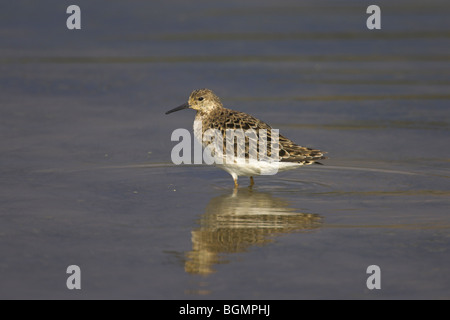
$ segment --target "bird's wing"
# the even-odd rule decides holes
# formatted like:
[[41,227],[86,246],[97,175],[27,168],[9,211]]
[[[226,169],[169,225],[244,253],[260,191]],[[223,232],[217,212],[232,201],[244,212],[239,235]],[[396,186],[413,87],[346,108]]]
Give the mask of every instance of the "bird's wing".
[[280,161],[289,162],[297,162],[307,164],[317,163],[318,160],[326,159],[323,152],[319,150],[306,147],[299,146],[289,139],[281,135],[279,136],[280,150]]
[[[259,149],[261,143],[267,146],[267,156],[271,157],[272,128],[266,123],[250,115],[245,113],[224,108],[220,108],[215,114],[211,114],[208,121],[202,125],[205,132],[208,128],[213,128],[219,130],[223,138],[223,141],[227,141],[227,130],[231,130],[237,138],[244,137],[246,143],[239,143],[239,140],[235,141],[234,146],[234,150],[236,157],[244,154],[247,159],[250,155],[255,156]],[[278,161],[289,162],[296,162],[304,164],[310,164],[325,158],[322,152],[318,150],[299,146],[289,139],[279,133],[279,146]],[[226,147],[222,150],[226,155]],[[242,133],[238,132],[242,130]]]

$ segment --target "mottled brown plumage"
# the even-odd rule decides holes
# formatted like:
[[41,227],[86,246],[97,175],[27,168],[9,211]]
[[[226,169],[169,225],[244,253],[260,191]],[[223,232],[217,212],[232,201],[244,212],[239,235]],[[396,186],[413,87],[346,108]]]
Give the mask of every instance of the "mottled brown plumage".
[[[275,174],[273,173],[264,173],[269,169],[275,169],[275,173],[279,171],[289,170],[301,165],[307,165],[315,163],[321,164],[318,160],[325,159],[324,152],[319,150],[300,146],[282,135],[278,135],[278,157],[272,158],[271,147],[272,142],[277,140],[272,128],[266,123],[248,114],[225,108],[219,98],[210,89],[199,89],[192,92],[187,103],[169,111],[165,114],[189,108],[197,111],[194,123],[194,136],[202,143],[205,148],[211,146],[215,138],[205,141],[205,134],[210,128],[218,132],[218,138],[222,137],[223,155],[224,162],[216,164],[232,175],[236,186],[239,175],[250,176],[253,185],[252,176],[260,174]],[[244,164],[231,161],[227,161],[226,147],[227,143],[227,130],[236,134],[243,132],[241,137],[245,138],[245,143],[235,143],[233,137],[229,144],[234,147],[234,156],[244,155],[246,160],[254,160],[257,156],[257,164],[248,162]],[[263,147],[267,149],[267,153],[259,153],[260,141]],[[212,148],[213,153],[219,150]],[[266,161],[268,156],[271,161]]]
[[[270,146],[271,131],[272,127],[266,123],[248,114],[222,107],[221,108],[217,108],[210,112],[207,117],[201,117],[203,133],[210,128],[214,128],[219,129],[222,133],[225,142],[226,129],[232,129],[234,130],[241,129],[245,131],[253,129],[257,132],[261,129],[267,130],[267,138]],[[317,163],[318,160],[326,159],[323,152],[319,150],[300,146],[295,143],[281,134],[279,134],[279,161],[286,162],[297,162],[303,164],[308,164]],[[246,148],[245,152],[247,158],[248,156],[248,148],[250,143],[246,139]],[[270,149],[268,154],[270,157]]]

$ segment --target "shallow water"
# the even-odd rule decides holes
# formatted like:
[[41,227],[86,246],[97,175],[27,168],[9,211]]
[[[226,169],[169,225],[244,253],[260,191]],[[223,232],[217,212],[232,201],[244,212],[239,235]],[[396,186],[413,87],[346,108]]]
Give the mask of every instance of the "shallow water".
[[[178,1],[142,3],[110,1],[107,9],[98,1],[77,1],[82,10],[82,31],[68,31],[65,27],[65,3],[13,1],[0,12],[0,107],[0,299],[30,298],[271,299],[339,298],[350,299],[450,299],[450,167],[450,109],[449,105],[450,63],[449,4],[444,1],[396,1],[395,5],[382,0],[382,30],[370,31],[365,28],[366,8],[357,1],[321,2],[276,1],[207,3]],[[234,191],[231,176],[215,167],[194,165],[176,166],[171,163],[171,132],[177,128],[191,128],[195,112],[189,110],[169,115],[164,112],[185,102],[191,90],[203,87],[214,89],[227,107],[254,114],[299,144],[328,151],[325,166],[309,166],[272,176],[255,177],[256,186],[247,188],[248,179],[242,176],[240,189]],[[68,291],[66,268],[74,263],[82,269],[82,291]],[[366,267],[375,264],[381,268],[381,290],[368,290]]]

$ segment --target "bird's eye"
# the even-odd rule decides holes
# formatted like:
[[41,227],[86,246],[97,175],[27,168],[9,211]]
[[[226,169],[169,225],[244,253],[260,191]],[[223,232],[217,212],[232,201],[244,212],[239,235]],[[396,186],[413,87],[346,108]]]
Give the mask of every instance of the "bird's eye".
[[199,101],[203,101],[205,99],[203,97],[199,97],[198,100]]

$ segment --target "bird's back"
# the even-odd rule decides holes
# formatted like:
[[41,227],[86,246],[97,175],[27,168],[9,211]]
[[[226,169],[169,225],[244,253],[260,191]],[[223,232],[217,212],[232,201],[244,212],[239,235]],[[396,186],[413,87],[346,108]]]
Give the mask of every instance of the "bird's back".
[[[264,134],[266,134],[267,149],[269,158],[271,155],[270,149],[272,137],[272,127],[266,123],[248,114],[222,107],[205,114],[198,112],[196,119],[201,121],[203,134],[209,129],[214,129],[219,130],[222,135],[224,143],[226,140],[226,130],[242,130],[246,132],[254,130],[255,135],[246,135],[245,140],[245,150],[240,150],[245,153],[245,157],[248,158],[250,153],[249,147],[252,146],[252,139],[254,144],[264,140]],[[300,146],[295,143],[291,140],[279,134],[279,148],[278,161],[305,164],[319,163],[318,160],[325,159],[324,153],[319,150]],[[239,145],[235,143],[235,153],[239,155]],[[208,146],[208,142],[203,142],[204,146]],[[226,152],[224,146],[224,153]]]

